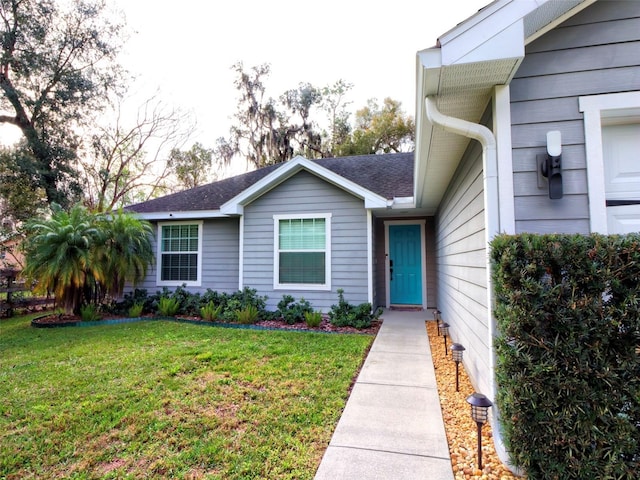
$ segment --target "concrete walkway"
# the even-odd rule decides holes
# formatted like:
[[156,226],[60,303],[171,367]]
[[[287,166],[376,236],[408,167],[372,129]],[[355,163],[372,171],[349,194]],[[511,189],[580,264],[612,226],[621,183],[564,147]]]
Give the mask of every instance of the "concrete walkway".
[[429,342],[424,321],[430,318],[428,311],[385,311],[381,328],[367,357],[316,474],[315,480],[425,479],[446,480],[454,479],[441,412]]

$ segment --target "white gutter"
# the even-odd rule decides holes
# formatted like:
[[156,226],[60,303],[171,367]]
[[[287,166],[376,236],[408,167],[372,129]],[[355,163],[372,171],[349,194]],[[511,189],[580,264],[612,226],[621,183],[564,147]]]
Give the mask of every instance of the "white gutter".
[[[437,108],[434,97],[427,96],[425,100],[425,110],[427,119],[431,124],[440,126],[446,131],[477,140],[483,147],[483,176],[484,186],[485,241],[488,250],[489,243],[500,231],[500,220],[497,152],[495,137],[491,130],[483,125],[444,115]],[[493,293],[490,258],[487,250],[486,267],[487,296],[488,312],[488,335],[490,376],[489,381],[492,402],[495,401],[497,390],[495,379],[496,356],[494,346],[495,324],[493,313]],[[511,465],[510,460],[505,448],[497,418],[498,414],[497,408],[493,408],[493,434],[496,450],[504,464]]]

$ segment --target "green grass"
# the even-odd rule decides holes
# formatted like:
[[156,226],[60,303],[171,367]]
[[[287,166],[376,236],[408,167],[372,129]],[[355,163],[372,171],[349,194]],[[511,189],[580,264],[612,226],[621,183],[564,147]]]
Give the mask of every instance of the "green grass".
[[0,321],[0,479],[44,478],[111,478],[312,479],[345,403],[350,384],[372,340],[371,336],[229,329],[161,321],[79,328],[37,329],[30,326],[30,317]]

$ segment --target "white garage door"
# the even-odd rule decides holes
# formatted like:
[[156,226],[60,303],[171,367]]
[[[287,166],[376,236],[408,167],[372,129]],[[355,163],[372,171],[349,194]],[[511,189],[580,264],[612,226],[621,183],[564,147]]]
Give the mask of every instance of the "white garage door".
[[602,126],[602,140],[605,177],[605,191],[607,206],[608,233],[627,233],[640,231],[640,122],[630,124]]

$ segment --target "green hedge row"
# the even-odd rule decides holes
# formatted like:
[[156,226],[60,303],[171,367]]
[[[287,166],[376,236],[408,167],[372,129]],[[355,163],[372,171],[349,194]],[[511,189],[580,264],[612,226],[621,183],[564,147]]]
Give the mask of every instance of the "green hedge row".
[[637,479],[640,474],[640,356],[637,350],[640,345],[640,235],[615,236],[543,235],[524,234],[515,236],[502,235],[493,239],[491,253],[496,300],[495,314],[498,327],[496,377],[498,384],[497,400],[505,442],[515,465],[524,469],[529,479]]

